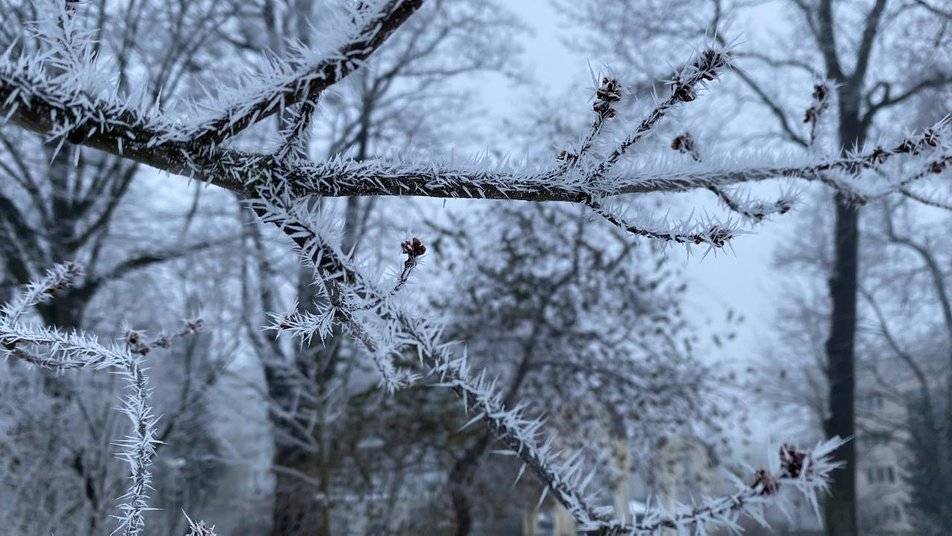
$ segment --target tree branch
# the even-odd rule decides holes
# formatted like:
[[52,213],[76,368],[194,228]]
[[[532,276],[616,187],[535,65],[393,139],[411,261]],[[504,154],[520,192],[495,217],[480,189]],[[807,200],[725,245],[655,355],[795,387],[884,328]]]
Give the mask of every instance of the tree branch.
[[191,130],[189,137],[196,146],[212,147],[238,134],[250,126],[265,118],[298,102],[306,100],[314,102],[324,90],[338,82],[357,69],[423,4],[423,0],[387,0],[375,15],[368,20],[353,39],[341,47],[331,56],[290,75],[287,79],[263,91],[255,98],[240,103],[224,111],[218,118],[209,121]]
[[850,76],[857,87],[861,87],[869,67],[869,62],[877,33],[879,28],[879,24],[888,1],[886,0],[876,0],[876,2],[866,17],[866,22],[857,52],[856,61],[853,72]]

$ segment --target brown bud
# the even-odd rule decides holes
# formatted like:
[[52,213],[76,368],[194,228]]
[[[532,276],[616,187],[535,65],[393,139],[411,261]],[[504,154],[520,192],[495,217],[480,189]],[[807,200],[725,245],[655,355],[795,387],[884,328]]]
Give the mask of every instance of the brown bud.
[[917,144],[910,140],[906,139],[894,148],[894,152],[901,153],[918,154],[918,149]]
[[696,99],[696,93],[692,87],[679,81],[674,82],[673,95],[675,100],[683,102],[690,102]]
[[717,75],[717,71],[727,65],[727,56],[723,53],[714,49],[706,49],[695,63],[695,68],[701,72],[701,78],[706,81],[711,81],[715,79]]
[[411,258],[415,258],[426,254],[426,248],[420,239],[413,237],[413,238],[406,240],[401,243],[401,248],[404,254]]
[[881,147],[876,147],[872,152],[869,157],[870,162],[874,164],[880,164],[886,161],[889,155],[889,153]]
[[[712,227],[708,232],[708,240],[714,247],[723,247],[733,236],[732,232],[727,229],[719,227]],[[701,239],[696,242],[700,243]]]
[[608,78],[603,78],[601,86],[596,90],[596,100],[608,103],[617,102],[621,100],[621,85],[616,79]]
[[799,450],[788,444],[783,444],[780,448],[780,459],[782,474],[791,478],[798,478],[802,473],[807,457],[807,453]]
[[604,101],[596,101],[593,105],[593,111],[604,119],[610,119],[616,116],[616,111],[612,106],[610,102]]
[[682,153],[693,152],[695,148],[695,143],[693,138],[690,133],[684,133],[675,137],[670,145],[671,149],[676,150]]
[[188,334],[194,334],[198,333],[204,329],[204,323],[203,319],[198,318],[186,322],[186,329]]
[[755,474],[755,478],[750,488],[761,488],[760,493],[762,495],[768,496],[776,494],[779,489],[779,482],[769,473],[765,469],[760,469]]

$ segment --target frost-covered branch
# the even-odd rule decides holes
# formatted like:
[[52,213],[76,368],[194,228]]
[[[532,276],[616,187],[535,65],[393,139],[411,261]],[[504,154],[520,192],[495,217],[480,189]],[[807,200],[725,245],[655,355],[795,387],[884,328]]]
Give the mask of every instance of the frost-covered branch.
[[[399,355],[400,346],[386,330],[387,340],[382,340],[372,335],[367,311],[377,309],[394,296],[409,280],[409,276],[418,263],[418,258],[426,253],[426,248],[417,237],[402,242],[401,249],[408,256],[396,284],[387,292],[379,293],[369,301],[358,296],[355,300],[363,303],[353,303],[354,297],[347,285],[336,279],[322,279],[324,292],[329,303],[325,305],[314,304],[319,308],[314,313],[296,308],[288,313],[275,317],[275,321],[270,327],[276,331],[288,333],[309,345],[315,335],[323,342],[330,337],[335,323],[341,326],[368,350],[381,377],[381,383],[390,393],[408,386],[418,379],[417,374],[398,368],[394,361]],[[266,221],[273,221],[270,216],[275,206],[287,207],[282,200],[276,205],[273,201],[257,205],[256,211]],[[309,214],[292,208],[287,213],[294,214],[295,221],[307,221]],[[284,215],[283,220],[288,220],[290,216]]]
[[[929,148],[944,155],[947,148],[920,143],[929,136],[925,135],[904,139],[892,149],[877,148],[833,159],[819,159],[810,156],[748,155],[722,161],[711,159],[702,164],[687,164],[665,158],[622,164],[612,174],[588,183],[583,176],[570,173],[554,178],[551,171],[529,167],[521,168],[488,168],[480,162],[467,165],[380,159],[361,162],[344,159],[333,159],[319,163],[276,164],[268,159],[238,154],[238,161],[224,160],[226,185],[250,177],[256,180],[284,182],[294,196],[316,195],[328,197],[377,196],[410,196],[446,198],[493,199],[536,201],[561,201],[583,203],[590,198],[602,199],[621,195],[666,192],[670,193],[715,187],[721,188],[756,182],[782,178],[820,181],[823,174],[832,173],[845,177],[856,176],[866,170],[879,167],[897,155],[920,157]],[[930,165],[925,168],[930,173],[942,172],[939,166]],[[920,147],[915,152],[906,147]]]
[[123,374],[127,382],[127,392],[122,404],[122,413],[127,416],[132,427],[132,432],[123,439],[116,443],[121,449],[119,456],[129,464],[131,485],[121,499],[125,502],[119,506],[119,530],[128,536],[140,536],[145,528],[144,512],[149,509],[148,502],[151,479],[151,466],[155,453],[157,418],[153,415],[150,403],[152,391],[138,355],[129,354]]
[[195,145],[212,147],[225,140],[238,134],[250,126],[271,115],[302,101],[315,102],[322,92],[362,66],[379,47],[423,4],[423,0],[384,0],[377,11],[367,18],[364,10],[358,10],[358,20],[362,25],[356,34],[331,55],[290,73],[282,80],[277,81],[238,102],[224,111],[217,117],[205,122],[191,130],[189,137]]
[[625,138],[611,154],[601,163],[597,166],[590,178],[594,179],[605,175],[631,147],[649,134],[654,127],[672,107],[681,102],[690,102],[696,99],[698,87],[715,79],[721,71],[729,66],[730,58],[729,51],[712,47],[704,50],[690,63],[680,69],[668,83],[671,89],[670,95],[665,100],[658,103],[632,134]]
[[593,104],[593,110],[595,117],[587,134],[583,137],[579,147],[575,152],[561,151],[556,157],[563,162],[556,173],[564,173],[578,163],[592,147],[607,121],[615,117],[617,112],[615,107],[622,97],[622,86],[616,78],[604,77],[596,92],[596,98]]
[[720,188],[751,182],[782,178],[820,180],[825,172],[848,176],[881,166],[896,155],[919,156],[930,151],[947,157],[950,149],[939,142],[948,136],[947,120],[920,135],[904,139],[890,149],[879,148],[834,159],[770,154],[752,155],[725,161],[709,159],[702,165],[688,165],[665,158],[619,164],[602,177],[570,172],[553,174],[551,170],[529,166],[521,168],[493,167],[477,161],[469,165],[389,159],[358,161],[340,157],[320,162],[280,159],[272,155],[222,149],[210,154],[187,144],[182,130],[175,122],[112,100],[88,95],[82,88],[62,85],[26,62],[0,61],[0,110],[19,125],[54,139],[66,135],[71,141],[126,157],[175,174],[191,176],[253,198],[256,183],[276,181],[284,184],[295,197],[314,195],[329,197],[349,196],[407,196],[584,202],[592,198],[601,199],[618,195]]
[[305,134],[311,123],[312,118],[317,109],[318,104],[317,100],[307,99],[299,105],[297,112],[292,116],[290,124],[286,127],[282,133],[284,140],[282,145],[276,153],[277,158],[284,159],[292,154],[299,153],[306,155],[304,148],[307,138]]
[[186,514],[185,516],[188,524],[188,529],[185,536],[216,536],[214,525],[210,527],[202,520],[194,521]]
[[404,388],[417,381],[418,376],[410,371],[396,367],[395,360],[400,355],[391,341],[382,341],[373,335],[366,321],[359,316],[358,308],[349,306],[344,302],[346,290],[339,282],[323,281],[330,304],[319,308],[316,313],[296,310],[276,317],[275,321],[270,327],[279,332],[287,333],[302,341],[309,343],[316,334],[322,342],[328,339],[335,324],[345,329],[348,334],[365,347],[380,375],[380,384],[389,394]]
[[[0,322],[0,355],[22,359],[35,365],[56,370],[64,370],[80,368],[107,368],[125,365],[127,352],[118,345],[102,345],[95,337],[78,332],[64,332],[54,328],[9,323],[4,317]],[[39,349],[34,352],[24,346]]]
[[174,341],[177,339],[194,335],[200,332],[204,329],[204,320],[197,318],[186,321],[180,330],[170,335],[163,333],[150,340],[140,331],[131,330],[126,333],[126,344],[133,353],[144,356],[149,354],[152,350],[159,349],[169,349]]
[[[475,374],[470,370],[466,353],[458,354],[440,339],[440,329],[405,312],[371,285],[345,261],[337,248],[325,241],[318,230],[308,221],[307,214],[266,192],[266,198],[253,204],[264,221],[277,224],[295,243],[324,281],[347,288],[346,293],[358,299],[378,304],[372,310],[388,327],[381,331],[393,333],[399,352],[414,355],[429,373],[439,377],[438,386],[452,389],[462,401],[467,412],[473,415],[470,423],[483,420],[500,440],[546,485],[546,489],[574,516],[581,530],[595,534],[656,534],[660,529],[674,527],[703,527],[732,523],[741,515],[759,516],[758,510],[774,492],[765,493],[764,484],[769,483],[773,491],[781,484],[790,484],[811,497],[819,490],[825,489],[830,470],[836,466],[827,455],[841,443],[831,442],[819,446],[807,455],[789,448],[790,457],[778,471],[759,473],[754,485],[729,497],[708,502],[702,507],[668,513],[655,512],[638,526],[626,526],[611,519],[608,509],[593,506],[584,493],[592,475],[583,473],[581,460],[577,455],[559,463],[554,438],[541,434],[542,420],[526,417],[523,404],[510,410],[503,404],[494,382],[483,373]],[[340,313],[326,312],[339,320],[343,317]]]
[[29,283],[23,291],[9,303],[0,308],[0,356],[11,357],[33,365],[56,370],[83,368],[104,368],[125,366],[129,353],[119,345],[102,345],[95,337],[79,332],[64,332],[54,327],[36,326],[23,322],[23,316],[34,306],[48,301],[58,292],[75,283],[83,272],[77,264],[65,263],[51,268],[44,277]]
[[124,344],[102,345],[95,337],[78,331],[63,332],[55,328],[27,324],[23,320],[29,308],[52,299],[55,293],[75,283],[82,273],[78,265],[67,263],[53,267],[45,276],[27,285],[25,290],[0,310],[0,356],[11,357],[32,365],[59,371],[82,368],[114,369],[127,381],[127,391],[122,400],[121,410],[130,420],[132,431],[116,444],[120,449],[119,457],[130,465],[130,487],[121,498],[123,502],[119,507],[117,531],[130,536],[141,535],[145,527],[144,512],[149,509],[148,504],[151,476],[150,467],[155,454],[157,417],[153,414],[150,403],[151,391],[142,360],[153,348],[168,348],[174,339],[193,334],[201,329],[201,321],[189,321],[181,332],[147,341],[139,331],[128,331]]
[[952,211],[952,203],[946,203],[916,192],[906,187],[903,187],[899,189],[900,194],[919,203],[936,208]]
[[744,199],[740,199],[733,194],[727,192],[721,188],[711,187],[710,189],[730,210],[750,219],[755,222],[759,222],[773,214],[785,214],[790,211],[793,205],[793,197],[789,195],[782,195],[776,201],[768,202],[752,199],[749,196]]
[[[608,209],[595,198],[584,199],[584,204],[611,224],[631,234],[658,240],[689,244],[707,243],[713,247],[722,247],[737,233],[733,229],[715,224],[708,225],[702,230],[692,230],[686,223],[675,229],[669,225],[660,226],[656,224],[636,224],[614,211]],[[595,116],[591,128],[584,138],[578,151],[574,153],[563,151],[557,157],[564,162],[556,172],[564,174],[576,166],[593,144],[606,122],[616,116],[615,104],[621,100],[621,86],[616,79],[605,77],[597,91],[593,109]],[[673,105],[675,95],[680,102],[693,100],[693,83],[679,86],[678,80],[685,78],[692,80],[691,76],[683,76],[688,71],[686,67],[675,78],[672,98],[656,106],[639,127],[635,134],[626,139],[618,149],[607,159],[601,162],[593,173],[587,177],[588,181],[601,175],[608,170],[627,148],[643,138],[663,116],[666,109]],[[709,48],[692,64],[693,72],[703,71],[707,74],[695,76],[696,80],[713,79],[720,64],[726,64],[726,54]],[[706,62],[712,64],[705,67],[699,65]]]
[[713,247],[721,247],[738,234],[739,230],[728,225],[724,225],[712,222],[707,224],[693,224],[685,223],[678,226],[672,226],[666,223],[662,225],[654,224],[635,224],[616,213],[603,207],[599,202],[592,200],[586,204],[597,214],[613,225],[632,234],[662,241],[686,244],[707,244]]
[[650,512],[634,527],[633,534],[654,535],[671,528],[679,534],[708,534],[712,528],[725,528],[731,531],[740,531],[738,520],[747,515],[766,527],[763,511],[764,505],[775,499],[781,489],[789,486],[803,494],[819,518],[818,495],[828,489],[831,472],[842,464],[833,460],[832,453],[846,441],[839,438],[833,438],[819,444],[810,451],[802,451],[789,445],[780,446],[777,458],[772,461],[773,468],[756,470],[750,482],[737,481],[738,492],[727,496],[704,500],[698,505],[679,505],[669,511],[658,510]]
[[5,323],[16,324],[27,311],[36,305],[49,301],[57,291],[61,291],[73,285],[82,275],[82,269],[76,263],[63,263],[50,269],[44,277],[28,284],[24,290],[15,297],[13,301],[3,306],[0,310],[0,315]]
[[[542,420],[525,417],[525,406],[506,408],[499,394],[495,392],[495,382],[487,378],[484,372],[475,376],[470,370],[466,353],[456,354],[450,345],[441,340],[441,328],[402,310],[347,263],[339,250],[323,238],[321,234],[309,221],[308,215],[279,195],[266,191],[252,205],[263,221],[275,224],[292,239],[306,261],[312,264],[319,277],[327,284],[336,285],[354,300],[375,304],[368,312],[375,314],[386,326],[377,332],[389,333],[396,350],[403,354],[415,355],[428,374],[440,377],[439,386],[450,388],[462,401],[467,412],[474,415],[470,422],[483,420],[493,432],[544,484],[548,492],[568,510],[582,527],[592,530],[615,525],[608,519],[608,510],[593,506],[583,492],[589,478],[582,474],[581,461],[576,455],[563,464],[559,462],[553,437],[541,434]],[[347,322],[348,312],[334,312],[337,319]],[[348,306],[346,300],[338,300],[337,305]]]
[[[709,185],[708,189],[722,201],[728,209],[754,222],[759,223],[772,214],[785,214],[792,208],[793,198],[789,195],[783,195],[775,201],[770,203],[759,200],[748,199],[740,199],[733,194],[728,192],[723,188]],[[695,162],[701,162],[701,154],[696,140],[690,132],[684,132],[673,139],[671,145],[672,149],[684,154],[688,154]]]

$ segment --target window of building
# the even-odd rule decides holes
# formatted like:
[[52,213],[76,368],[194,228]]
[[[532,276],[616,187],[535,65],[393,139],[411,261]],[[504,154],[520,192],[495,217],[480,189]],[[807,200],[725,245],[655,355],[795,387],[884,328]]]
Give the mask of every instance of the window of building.
[[903,511],[901,506],[893,504],[884,504],[881,510],[874,514],[874,518],[877,523],[898,523],[903,521]]
[[878,466],[874,467],[870,467],[866,469],[866,476],[869,483],[895,483],[897,475],[895,468],[892,466]]

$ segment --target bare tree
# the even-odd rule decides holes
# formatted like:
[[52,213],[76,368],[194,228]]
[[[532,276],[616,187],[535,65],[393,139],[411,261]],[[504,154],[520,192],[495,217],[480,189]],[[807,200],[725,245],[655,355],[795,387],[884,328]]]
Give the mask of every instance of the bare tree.
[[[913,526],[923,534],[940,534],[952,526],[952,513],[948,510],[947,501],[935,500],[940,494],[945,493],[951,464],[947,453],[950,442],[952,382],[948,366],[952,341],[952,297],[949,292],[950,273],[945,267],[946,248],[941,247],[941,223],[936,227],[910,217],[910,201],[883,205],[878,233],[871,235],[883,246],[882,259],[873,270],[867,271],[861,283],[860,292],[870,318],[870,333],[899,361],[899,366],[889,367],[879,359],[871,364],[875,390],[905,409],[906,418],[897,420],[885,414],[873,420],[877,432],[894,431],[887,438],[903,447],[908,459],[903,465],[905,479],[910,491],[909,510]],[[885,311],[900,309],[905,314],[891,315]],[[899,290],[894,287],[897,280],[904,281]],[[948,223],[947,218],[939,217],[940,222]],[[909,307],[917,302],[920,307]]]
[[[836,145],[846,152],[864,146],[869,140],[889,130],[879,125],[904,115],[901,106],[952,85],[952,72],[947,57],[929,53],[935,47],[949,47],[948,18],[928,3],[879,0],[867,6],[821,1],[790,0],[783,14],[792,16],[797,28],[786,38],[791,46],[738,51],[738,58],[746,59],[752,67],[740,66],[734,70],[756,103],[760,104],[783,141],[804,148],[811,147],[813,130],[802,132],[789,104],[791,95],[768,81],[819,78],[831,81],[835,89],[834,101]],[[849,436],[854,435],[855,347],[859,229],[859,207],[849,194],[838,190],[834,228],[836,260],[830,268],[829,291],[832,301],[826,347],[830,407],[824,424],[827,435]],[[666,53],[657,49],[664,44],[643,37],[717,35],[720,41],[738,29],[735,22],[748,15],[746,9],[760,5],[717,1],[684,4],[682,17],[660,16],[657,2],[638,2],[634,9],[624,2],[612,3],[583,2],[575,11],[598,29],[590,44],[604,51],[614,39],[628,59],[646,60]],[[833,499],[827,502],[827,529],[837,534],[856,534],[855,497],[855,446],[850,442],[840,454],[845,464],[834,484]],[[909,69],[890,69],[894,56],[902,57],[901,63],[915,66]],[[937,118],[949,111],[937,110]],[[803,122],[815,124],[808,115]],[[918,197],[913,191],[901,195]]]
[[[423,5],[421,0],[389,0],[354,8],[332,52],[312,51],[239,90],[223,90],[205,113],[177,120],[167,113],[135,106],[116,93],[93,92],[73,71],[51,72],[43,57],[27,54],[7,57],[0,66],[0,101],[13,124],[53,137],[68,136],[77,143],[230,190],[246,200],[263,222],[277,226],[300,250],[305,261],[314,268],[320,295],[313,311],[295,311],[275,322],[278,328],[304,337],[326,337],[334,325],[353,336],[372,357],[386,383],[395,387],[409,381],[394,364],[395,358],[412,358],[428,377],[463,400],[465,409],[487,425],[495,437],[535,475],[576,520],[581,530],[600,534],[651,533],[667,528],[703,530],[710,525],[732,525],[743,513],[756,513],[783,485],[797,488],[815,501],[817,491],[827,486],[830,472],[838,466],[828,457],[842,442],[836,438],[807,451],[784,445],[771,467],[756,472],[732,494],[696,505],[653,511],[630,524],[614,517],[585,493],[586,476],[579,457],[560,458],[552,440],[540,433],[541,421],[528,416],[522,406],[509,407],[491,379],[474,372],[468,356],[443,343],[440,326],[422,317],[412,304],[402,302],[400,279],[387,291],[353,264],[326,232],[328,221],[316,212],[313,197],[409,195],[429,197],[492,198],[574,202],[628,233],[663,241],[721,247],[736,236],[736,229],[728,224],[704,222],[671,226],[659,221],[631,221],[606,205],[605,199],[623,195],[725,187],[779,177],[821,181],[850,196],[870,197],[896,191],[903,185],[943,173],[949,161],[945,123],[883,148],[836,158],[790,161],[771,154],[760,155],[748,165],[726,165],[716,159],[667,168],[623,162],[635,145],[644,140],[672,109],[698,99],[700,90],[717,79],[731,62],[730,52],[714,45],[704,49],[674,73],[665,96],[654,102],[633,129],[620,128],[614,141],[603,126],[625,123],[614,104],[624,97],[616,80],[606,78],[597,90],[592,129],[561,154],[561,162],[516,169],[482,163],[466,166],[428,161],[330,159],[319,162],[278,151],[254,152],[233,147],[232,139],[269,117],[298,105],[295,121],[306,124],[314,117],[303,108],[358,68]],[[866,190],[872,170],[888,170],[905,161],[917,170],[893,181],[877,181],[878,191]],[[410,263],[421,251],[411,243],[406,252]],[[292,137],[305,128],[290,129]]]
[[[138,242],[156,245],[144,250],[140,244],[129,257],[110,259],[118,223],[113,221],[140,168],[135,162],[102,153],[86,151],[64,139],[53,144],[31,133],[5,128],[0,134],[3,151],[0,169],[5,178],[0,193],[3,244],[1,252],[6,280],[13,285],[25,285],[48,266],[70,260],[83,261],[87,274],[80,287],[73,288],[39,307],[47,324],[78,328],[85,309],[103,285],[137,270],[215,245],[215,241],[165,245],[153,239]],[[85,53],[95,56],[98,62],[109,60],[117,66],[116,83],[120,90],[131,95],[130,78],[141,84],[134,89],[153,99],[174,94],[185,81],[195,82],[193,73],[211,61],[207,54],[215,44],[209,42],[213,29],[234,14],[234,6],[225,1],[159,5],[144,2],[116,7],[106,2],[94,4],[3,1],[5,38],[0,46],[35,54],[43,47],[43,39],[61,39],[66,52],[50,61],[51,69],[65,71],[78,68],[94,58],[78,56],[72,41],[89,38],[94,30],[96,39]],[[153,38],[145,42],[134,37],[148,21]],[[23,28],[37,27],[31,39],[23,39]],[[145,68],[145,77],[132,71]]]
[[[318,153],[330,159],[346,154],[359,161],[408,147],[439,147],[452,111],[458,121],[466,107],[467,93],[452,87],[459,75],[505,70],[511,61],[505,47],[515,26],[500,6],[487,2],[437,2],[427,7],[421,16],[410,19],[391,43],[348,80],[351,91],[333,93],[303,104],[301,114],[321,113],[331,120],[316,126],[290,111],[276,118],[282,141],[277,153],[286,156]],[[248,332],[265,367],[269,404],[273,405],[272,418],[276,433],[274,463],[276,486],[272,528],[274,534],[296,533],[315,526],[320,534],[332,534],[332,513],[341,508],[354,508],[353,496],[342,502],[329,497],[347,494],[339,489],[353,469],[352,463],[373,463],[351,456],[362,435],[356,432],[377,421],[357,404],[381,410],[365,386],[358,386],[362,369],[353,365],[364,356],[337,332],[332,340],[290,347],[266,339],[259,331],[269,321],[267,315],[285,306],[282,299],[290,282],[294,288],[290,302],[300,304],[301,312],[314,312],[313,304],[318,297],[310,268],[301,267],[290,281],[269,265],[267,248],[258,230],[252,230],[249,244],[252,257],[245,286],[257,296],[249,301]],[[235,38],[246,49],[255,50],[254,35],[266,35],[269,47],[276,51],[293,49],[288,33],[304,46],[317,40],[340,20],[308,3],[265,2],[261,10],[263,32],[253,32],[256,20],[246,20]],[[381,229],[389,224],[377,213],[377,199],[352,197],[342,203],[342,247],[357,254],[364,252],[363,237],[373,225]],[[325,497],[316,509],[311,496],[315,491]],[[333,200],[321,200],[324,211],[337,208]],[[365,494],[377,496],[380,490],[371,484]],[[382,467],[363,467],[361,472],[382,471]],[[450,56],[455,49],[467,51],[458,57]],[[353,444],[340,441],[341,437],[353,438]]]
[[[718,442],[719,426],[714,416],[728,400],[725,380],[710,366],[703,364],[693,355],[702,344],[697,328],[682,317],[682,300],[686,287],[658,250],[637,250],[621,228],[591,222],[582,208],[536,205],[500,207],[468,217],[473,222],[494,218],[498,224],[491,234],[470,237],[460,231],[473,225],[453,220],[440,226],[433,248],[441,273],[447,273],[458,290],[439,299],[438,310],[447,311],[450,335],[468,343],[470,353],[483,356],[480,365],[499,372],[498,385],[508,406],[521,397],[555,409],[550,425],[558,429],[561,446],[578,450],[597,462],[602,475],[614,475],[608,491],[627,496],[628,476],[622,463],[638,453],[637,465],[650,478],[649,453],[671,438],[692,439],[706,446],[714,465],[724,446]],[[449,481],[458,534],[470,534],[474,509],[495,483],[479,483],[477,470],[490,450],[492,437],[487,430],[471,434],[453,463]],[[604,311],[617,312],[606,318]]]
[[79,331],[65,332],[52,328],[30,325],[27,318],[32,308],[49,299],[56,293],[66,288],[81,277],[81,270],[74,264],[64,264],[52,268],[45,277],[30,284],[0,312],[0,342],[4,356],[41,368],[59,371],[87,368],[96,369],[116,369],[126,381],[126,394],[123,399],[121,410],[130,420],[132,431],[116,444],[120,447],[119,457],[129,464],[129,487],[123,495],[116,517],[120,522],[115,531],[131,536],[142,534],[145,527],[144,513],[148,508],[148,498],[152,477],[150,467],[155,456],[159,433],[151,403],[152,389],[145,373],[143,358],[156,349],[168,349],[174,339],[196,333],[201,327],[201,321],[189,322],[181,332],[148,340],[138,331],[128,331],[123,344],[102,345],[95,338]]
[[[232,241],[214,233],[191,233],[189,241],[160,241],[153,222],[142,225],[135,212],[152,209],[143,199],[139,165],[108,154],[86,150],[63,139],[49,143],[43,137],[4,126],[0,134],[0,172],[5,177],[0,186],[0,278],[8,291],[34,280],[46,267],[68,260],[81,261],[86,275],[35,306],[45,324],[63,329],[91,328],[103,335],[116,336],[115,315],[105,321],[96,300],[127,304],[110,293],[141,270],[186,257]],[[11,366],[10,388],[4,392],[5,435],[19,438],[9,459],[18,461],[4,470],[6,490],[15,490],[5,514],[25,532],[60,530],[76,533],[99,532],[108,521],[114,497],[122,485],[121,468],[108,451],[122,425],[110,402],[122,384],[113,377],[67,376],[44,370],[39,374]],[[83,76],[85,61],[111,62],[117,69],[112,80],[131,96],[130,86],[152,98],[175,92],[183,80],[195,80],[194,70],[206,64],[215,46],[209,40],[211,29],[232,15],[233,6],[227,3],[134,4],[3,1],[2,47],[18,53],[40,53],[46,39],[58,40],[67,52],[50,59],[49,71]],[[206,361],[193,358],[197,348],[194,342],[178,355],[196,366],[168,370],[168,378],[188,377],[159,433],[163,440],[180,433],[198,439],[208,428],[199,425],[203,413],[194,391]],[[20,455],[30,448],[45,447],[44,460]],[[144,41],[136,38],[147,23],[154,39]],[[186,228],[194,215],[194,209],[180,218]],[[73,44],[94,38],[83,52]],[[77,483],[73,487],[50,485],[63,480]],[[37,403],[29,408],[22,407],[25,396]],[[56,437],[72,437],[76,441],[58,442]],[[140,288],[134,295],[140,298],[149,294]],[[176,486],[158,486],[160,494]],[[180,427],[188,419],[195,427]],[[177,483],[185,488],[196,481]]]

